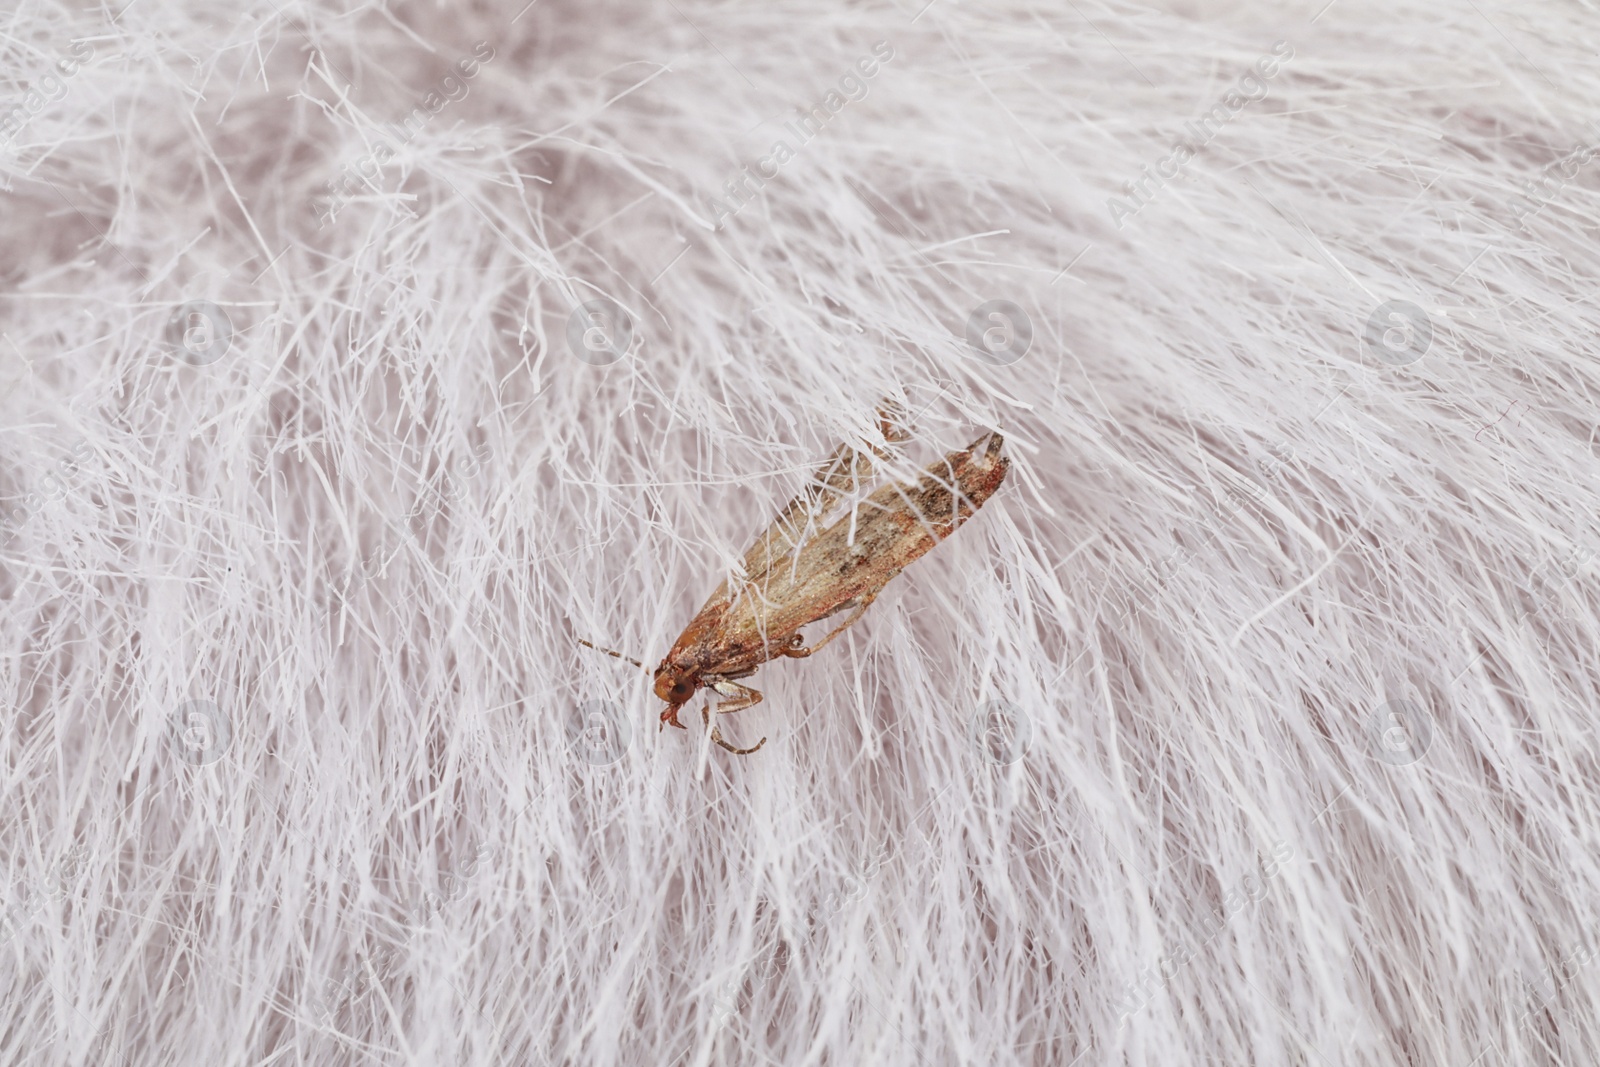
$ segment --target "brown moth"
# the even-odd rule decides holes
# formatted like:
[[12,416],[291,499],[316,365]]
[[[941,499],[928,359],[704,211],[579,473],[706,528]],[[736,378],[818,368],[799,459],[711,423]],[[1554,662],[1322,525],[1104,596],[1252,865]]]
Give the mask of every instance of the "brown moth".
[[[754,675],[763,663],[779,657],[805,657],[822,648],[859,619],[890,580],[970,518],[998,489],[1010,468],[999,433],[992,433],[926,467],[914,485],[886,484],[825,528],[823,524],[841,501],[872,475],[871,458],[842,443],[806,487],[788,504],[742,558],[742,576],[723,581],[654,671],[654,693],[667,704],[660,722],[682,728],[677,712],[704,686],[725,699],[716,707],[719,714],[733,713],[760,703],[763,694],[736,681]],[[814,645],[807,647],[800,629],[848,610],[848,617]],[[711,739],[722,748],[742,756],[760,749],[766,738],[750,748],[734,747],[713,726]],[[891,427],[888,412],[880,411],[885,440],[898,443],[910,436]],[[710,694],[702,718],[709,723]]]

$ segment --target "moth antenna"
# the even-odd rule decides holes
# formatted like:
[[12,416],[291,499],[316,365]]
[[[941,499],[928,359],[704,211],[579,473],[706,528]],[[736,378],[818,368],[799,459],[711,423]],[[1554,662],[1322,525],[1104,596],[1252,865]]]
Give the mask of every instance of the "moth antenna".
[[577,639],[578,643],[588,647],[597,651],[603,652],[612,656],[633,664],[637,666],[648,673],[649,669],[646,665],[637,660],[614,651],[594,644],[583,639]]

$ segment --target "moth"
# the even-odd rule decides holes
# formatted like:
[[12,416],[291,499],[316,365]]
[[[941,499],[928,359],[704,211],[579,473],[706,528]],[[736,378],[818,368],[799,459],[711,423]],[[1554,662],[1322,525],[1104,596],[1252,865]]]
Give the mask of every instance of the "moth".
[[[992,432],[926,467],[912,485],[889,482],[864,499],[850,513],[834,517],[841,502],[872,476],[872,458],[844,442],[745,553],[739,574],[722,582],[654,670],[654,694],[668,705],[660,716],[661,724],[684,728],[677,714],[704,687],[723,699],[715,708],[720,715],[741,711],[762,702],[762,692],[739,683],[772,659],[808,657],[821,649],[858,621],[889,582],[969,519],[998,490],[1010,467],[1000,434]],[[801,629],[847,612],[847,617],[813,645],[807,645]],[[891,409],[880,409],[880,426],[887,443],[900,443],[910,436],[893,425]],[[763,747],[766,737],[750,748],[734,747],[713,725],[710,739],[729,752],[745,756]],[[710,726],[710,692],[701,718]],[[617,653],[579,642],[627,660]]]

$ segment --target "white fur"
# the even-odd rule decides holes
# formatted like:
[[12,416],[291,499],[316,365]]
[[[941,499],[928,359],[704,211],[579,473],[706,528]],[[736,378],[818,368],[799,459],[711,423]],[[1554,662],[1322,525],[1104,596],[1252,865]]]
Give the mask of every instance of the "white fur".
[[[84,39],[94,51],[1,146],[0,687],[8,710],[0,788],[2,1062],[41,1064],[1495,1064],[1595,1062],[1597,1036],[1597,504],[1597,166],[1571,150],[1600,141],[1593,4],[1069,4],[603,3],[496,5],[135,4],[120,13],[26,3],[5,19],[5,106]],[[1014,469],[974,522],[896,579],[858,625],[813,658],[772,663],[750,680],[765,701],[721,723],[748,759],[710,749],[697,702],[665,733],[644,673],[574,644],[582,637],[654,664],[759,530],[838,440],[869,442],[883,396],[917,416],[900,475],[998,427]],[[714,233],[715,197],[882,40],[895,54]],[[1280,40],[1294,53],[1136,213],[1110,207]],[[566,340],[572,310],[606,296],[633,316],[633,351],[609,367],[579,360]],[[989,299],[1020,305],[1034,334],[1020,361],[995,367],[967,347],[967,316]],[[1395,366],[1362,340],[1369,315],[1395,299],[1423,309],[1433,338],[1421,360]],[[454,100],[394,133],[479,40],[495,49]],[[195,348],[231,327],[225,355],[194,367],[167,342],[173,310],[193,301]],[[1012,707],[1030,724],[1021,759],[997,763],[980,713]],[[611,701],[621,714],[595,765],[572,740]],[[1514,197],[1567,156],[1537,202]],[[367,168],[371,188],[324,184]]]

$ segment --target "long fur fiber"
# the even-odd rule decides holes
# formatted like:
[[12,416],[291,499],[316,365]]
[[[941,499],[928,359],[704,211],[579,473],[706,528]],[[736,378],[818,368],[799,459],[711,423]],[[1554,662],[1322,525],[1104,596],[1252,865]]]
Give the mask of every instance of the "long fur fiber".
[[[1590,1064],[1600,1058],[1596,715],[1600,204],[1600,10],[1585,0],[1544,3],[850,3],[561,0],[382,4],[141,2],[110,8],[24,0],[3,16],[0,348],[1,1062],[8,1064],[1439,1064]],[[583,638],[653,664],[759,531],[839,441],[877,445],[879,401],[902,403],[914,429],[889,478],[999,429],[1013,470],[977,518],[894,581],[861,622],[814,658],[771,663],[750,681],[766,700],[721,722],[749,758],[712,749],[696,703],[666,732],[644,672],[576,644]]]

